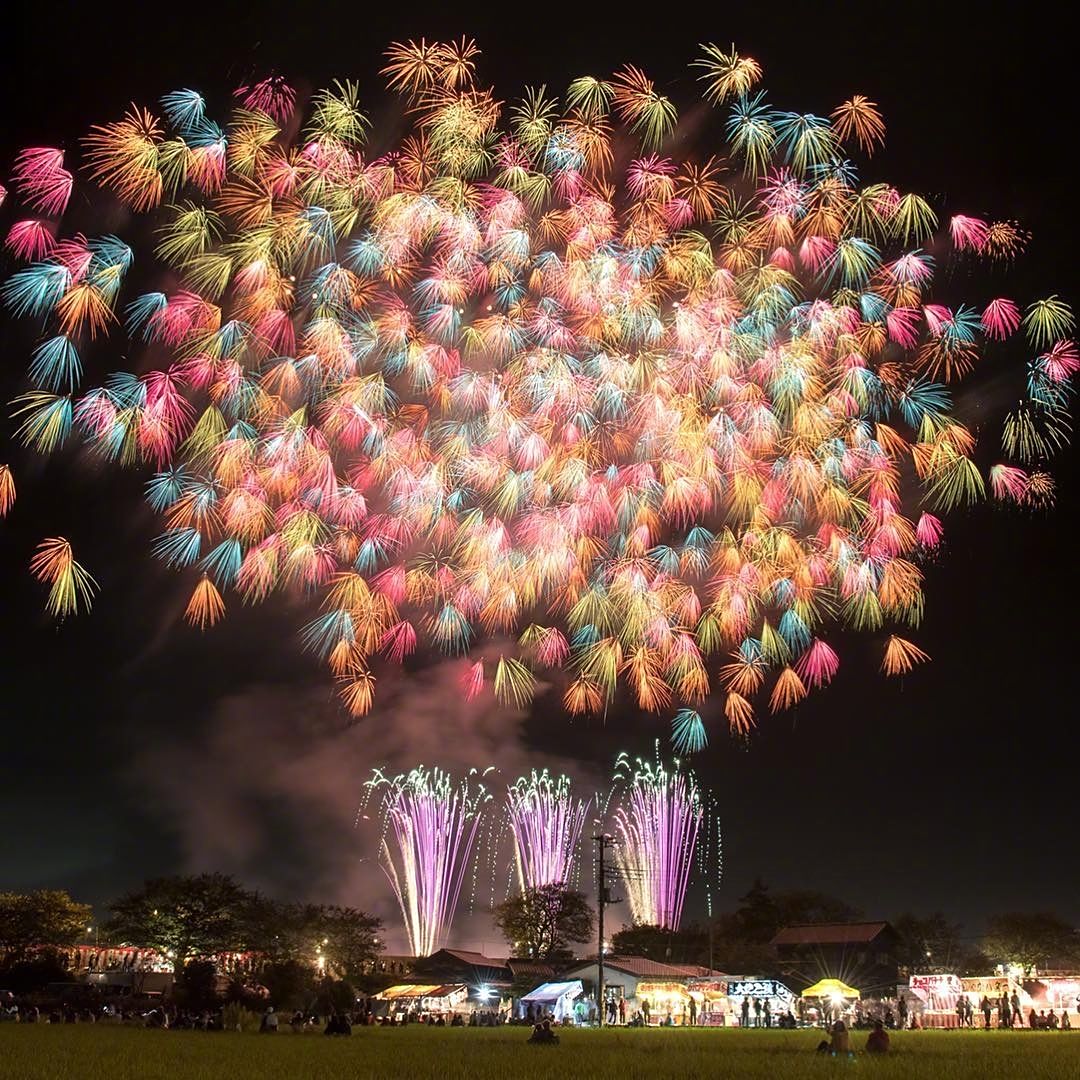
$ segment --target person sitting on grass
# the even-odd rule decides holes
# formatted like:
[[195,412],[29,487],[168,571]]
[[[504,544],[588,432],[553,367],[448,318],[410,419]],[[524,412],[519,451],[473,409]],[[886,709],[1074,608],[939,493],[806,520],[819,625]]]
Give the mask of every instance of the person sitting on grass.
[[831,1038],[820,1042],[817,1048],[818,1053],[827,1053],[833,1056],[851,1056],[850,1039],[846,1026],[842,1020],[836,1020],[831,1029]]
[[888,1052],[890,1048],[890,1038],[888,1033],[885,1029],[881,1020],[875,1020],[872,1030],[868,1037],[866,1045],[866,1052],[872,1054],[883,1054]]
[[347,1014],[335,1012],[329,1018],[324,1034],[330,1036],[351,1036],[351,1027]]
[[540,1044],[554,1045],[559,1043],[559,1037],[552,1029],[550,1020],[546,1020],[541,1024],[536,1025],[528,1041],[529,1043]]

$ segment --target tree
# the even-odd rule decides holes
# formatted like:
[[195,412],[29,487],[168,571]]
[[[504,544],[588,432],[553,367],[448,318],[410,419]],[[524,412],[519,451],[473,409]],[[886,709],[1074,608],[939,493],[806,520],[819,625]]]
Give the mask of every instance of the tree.
[[495,923],[513,948],[513,956],[557,964],[569,961],[572,957],[569,943],[581,943],[589,940],[593,932],[594,914],[584,895],[560,884],[555,883],[528,890],[507,900],[495,908]]
[[1080,955],[1080,937],[1075,929],[1052,913],[1009,912],[990,919],[984,945],[986,952],[997,964],[1018,964],[1027,975],[1053,961],[1064,964],[1074,962]]
[[258,975],[258,980],[268,991],[268,999],[279,1011],[290,1011],[298,1009],[309,1011],[316,996],[315,973],[310,963],[304,963],[294,960],[282,960],[265,965]]
[[198,1011],[213,1009],[218,1002],[216,965],[211,960],[190,960],[180,968],[176,982],[176,995],[178,1003],[185,1008]]
[[10,958],[17,959],[26,955],[27,951],[36,946],[62,947],[74,944],[84,936],[93,916],[90,906],[76,902],[65,890],[37,890],[26,894],[0,893],[0,947]]
[[709,951],[708,929],[695,924],[691,924],[676,931],[656,925],[636,924],[625,926],[612,937],[612,947],[617,954],[642,956],[656,961],[678,964],[707,964]]
[[909,974],[920,973],[957,973],[964,964],[964,952],[960,939],[960,926],[949,923],[942,913],[937,912],[924,918],[908,913],[901,914],[891,923],[901,939],[896,954],[901,967]]
[[347,976],[362,974],[366,965],[376,958],[381,948],[377,936],[382,921],[367,913],[351,908],[326,905],[294,904],[281,907],[272,907],[269,916],[276,931],[276,939],[270,951],[275,957],[312,965],[320,970],[335,971]]
[[15,959],[0,970],[0,984],[6,990],[18,994],[29,993],[43,989],[50,983],[70,981],[71,977],[68,967],[68,958],[62,951],[48,947],[36,949],[22,959]]
[[153,949],[173,961],[175,970],[192,959],[208,959],[225,952],[242,951],[259,943],[260,898],[242,887],[231,877],[219,874],[203,874],[198,876],[161,878],[147,881],[141,889],[127,894],[110,905],[111,917],[104,926],[105,931],[119,941],[141,948]]
[[763,881],[757,878],[748,893],[740,899],[740,906],[734,913],[742,940],[765,944],[784,926],[812,923],[850,922],[861,917],[861,912],[838,898],[811,890],[790,890],[771,892]]

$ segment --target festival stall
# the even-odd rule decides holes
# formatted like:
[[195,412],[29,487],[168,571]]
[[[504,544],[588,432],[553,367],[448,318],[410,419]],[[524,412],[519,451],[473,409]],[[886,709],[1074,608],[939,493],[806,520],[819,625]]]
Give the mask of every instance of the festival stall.
[[727,1026],[730,1012],[728,995],[729,989],[727,981],[704,979],[693,979],[688,983],[687,991],[696,1004],[696,1023],[700,1026]]
[[1019,1000],[1024,1018],[1034,1002],[1026,987],[1007,975],[961,978],[954,974],[934,974],[930,975],[914,975],[909,978],[910,991],[918,1003],[915,1012],[919,1026],[933,1028],[955,1028],[961,1025],[958,1004],[963,997],[970,1002],[973,1026],[983,1024],[985,1020],[979,1015],[981,1003],[985,997],[992,1005],[992,1024],[1000,1024],[999,1003],[1002,997],[1011,998],[1015,994]]
[[429,985],[425,984],[402,984],[387,988],[374,996],[373,1000],[381,1004],[375,1010],[376,1014],[399,1020],[407,1017],[418,1020],[427,1016],[447,1015],[457,1011],[466,1011],[468,1006],[468,987],[464,984]]
[[1080,975],[1052,976],[1038,975],[1023,978],[1020,984],[1020,995],[1021,1001],[1027,1009],[1064,1011],[1073,1010],[1080,1012]]
[[639,1002],[648,1002],[648,1022],[651,1026],[664,1025],[681,1026],[689,1024],[690,1005],[691,997],[687,984],[682,982],[654,980],[640,980],[637,986],[637,998]]
[[771,1025],[776,1026],[778,1017],[785,1012],[795,1013],[797,1005],[796,995],[783,983],[773,979],[740,979],[729,980],[727,996],[732,1025],[741,1025],[743,1000],[749,1000],[750,1023],[756,1022],[755,1002],[761,1001],[763,1007],[768,1002]]
[[519,1000],[518,1005],[518,1016],[524,1018],[528,1016],[530,1005],[543,1016],[552,1016],[557,1023],[567,1018],[573,1019],[575,1015],[574,1002],[583,994],[583,986],[580,980],[573,981],[544,983]]
[[853,1013],[855,1002],[861,998],[861,992],[836,978],[823,978],[803,991],[800,997],[805,1017],[813,1022],[829,1023],[841,1019],[848,1020]]

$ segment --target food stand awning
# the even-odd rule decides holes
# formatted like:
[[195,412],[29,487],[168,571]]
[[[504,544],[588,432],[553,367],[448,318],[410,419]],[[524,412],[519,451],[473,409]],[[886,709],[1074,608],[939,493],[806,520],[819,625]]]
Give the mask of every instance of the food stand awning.
[[860,992],[835,978],[825,978],[804,990],[801,995],[804,998],[861,998]]
[[429,984],[425,985],[415,984],[401,984],[386,989],[375,995],[376,1000],[392,1000],[449,997],[456,993],[464,992],[467,988],[462,984]]
[[520,999],[522,1003],[543,1004],[554,1004],[569,993],[572,1001],[583,994],[583,986],[580,980],[573,981],[544,983]]

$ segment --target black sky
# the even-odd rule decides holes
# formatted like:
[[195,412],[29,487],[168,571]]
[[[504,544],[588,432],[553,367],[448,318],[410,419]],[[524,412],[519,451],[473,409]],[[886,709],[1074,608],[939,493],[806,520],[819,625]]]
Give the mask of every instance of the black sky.
[[[606,773],[618,750],[646,755],[664,723],[613,714],[605,725],[572,723],[546,700],[522,723],[461,717],[442,671],[419,672],[410,685],[390,688],[373,718],[351,727],[339,716],[322,672],[299,652],[294,633],[306,610],[285,600],[231,615],[222,631],[200,637],[179,621],[188,586],[147,556],[156,525],[141,499],[141,476],[104,473],[77,455],[46,464],[13,447],[4,421],[0,456],[18,469],[20,501],[0,530],[5,721],[0,765],[0,888],[63,887],[97,903],[149,875],[187,867],[233,871],[271,890],[347,901],[386,892],[367,862],[369,836],[351,831],[365,771],[389,758],[434,762],[487,753],[504,768],[552,762],[593,777]],[[1050,7],[1027,3],[999,22],[979,7],[899,5],[747,5],[700,17],[687,5],[656,5],[647,17],[627,5],[589,9],[503,3],[488,14],[470,5],[433,15],[342,4],[297,5],[280,15],[253,5],[26,5],[7,19],[0,162],[4,177],[19,146],[73,144],[91,123],[118,117],[130,100],[148,103],[179,85],[202,89],[223,114],[229,88],[269,69],[317,86],[332,77],[357,77],[370,100],[381,100],[380,53],[390,40],[407,36],[473,35],[484,50],[480,71],[507,98],[527,83],[561,88],[573,76],[635,62],[682,102],[692,95],[687,67],[699,41],[733,42],[763,64],[771,102],[823,114],[855,91],[878,100],[889,126],[887,148],[862,174],[933,195],[948,211],[1019,218],[1035,238],[1001,290],[1024,301],[1056,291],[1077,303],[1075,172],[1064,165],[1075,136],[1075,63]],[[899,684],[876,676],[878,650],[854,638],[846,643],[841,680],[790,715],[765,720],[747,748],[718,733],[695,767],[716,793],[726,840],[721,905],[732,903],[758,874],[773,884],[833,891],[875,915],[942,908],[975,930],[985,914],[1008,908],[1052,908],[1080,923],[1075,655],[1077,478],[1075,451],[1058,462],[1059,507],[1041,518],[984,508],[951,520],[944,557],[928,571],[926,620],[918,639],[936,661]],[[56,628],[41,615],[42,596],[25,567],[38,538],[67,534],[105,587],[93,613]],[[20,391],[26,348],[5,323],[0,384],[5,401]],[[963,280],[943,285],[963,297]],[[965,402],[977,426],[977,400]]]

